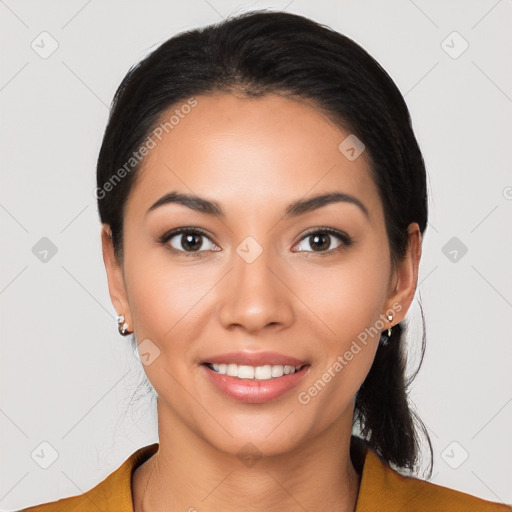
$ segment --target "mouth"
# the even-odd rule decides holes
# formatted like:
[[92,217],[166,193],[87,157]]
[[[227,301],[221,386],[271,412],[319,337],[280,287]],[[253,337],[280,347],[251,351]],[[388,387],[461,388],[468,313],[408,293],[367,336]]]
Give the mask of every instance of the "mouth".
[[261,381],[276,379],[283,377],[285,375],[290,375],[300,371],[305,367],[310,365],[305,363],[298,366],[286,365],[272,365],[268,364],[259,366],[244,365],[240,365],[233,363],[203,363],[206,367],[220,375],[225,375],[239,379]]
[[269,352],[256,354],[240,353],[212,357],[200,364],[207,382],[223,397],[227,397],[236,401],[254,404],[261,404],[284,397],[290,393],[308,373],[311,365],[307,362],[295,358]]

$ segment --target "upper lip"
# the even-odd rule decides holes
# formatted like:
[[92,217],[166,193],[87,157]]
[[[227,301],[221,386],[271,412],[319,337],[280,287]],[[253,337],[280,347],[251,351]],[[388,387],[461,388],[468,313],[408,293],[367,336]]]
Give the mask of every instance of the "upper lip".
[[231,363],[239,365],[257,366],[270,365],[287,365],[297,367],[299,367],[309,363],[305,361],[294,357],[271,351],[255,352],[231,352],[222,354],[214,355],[205,359],[203,363],[229,364]]

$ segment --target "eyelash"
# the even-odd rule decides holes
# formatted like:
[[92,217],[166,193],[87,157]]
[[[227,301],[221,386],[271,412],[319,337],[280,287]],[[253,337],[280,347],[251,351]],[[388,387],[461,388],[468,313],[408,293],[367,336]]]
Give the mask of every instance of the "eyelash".
[[[347,248],[355,242],[350,236],[343,232],[327,227],[321,227],[319,228],[315,228],[305,233],[298,243],[315,234],[328,234],[336,237],[342,242],[340,246],[326,251],[317,252],[313,251],[296,251],[294,252],[311,253],[321,256],[329,255]],[[166,244],[169,240],[178,235],[194,234],[203,236],[211,240],[208,234],[200,228],[178,228],[165,233],[159,237],[158,242],[163,246],[167,245],[167,247],[174,253],[184,254],[187,257],[201,257],[203,252],[204,253],[209,251],[203,251],[189,252],[176,249]]]

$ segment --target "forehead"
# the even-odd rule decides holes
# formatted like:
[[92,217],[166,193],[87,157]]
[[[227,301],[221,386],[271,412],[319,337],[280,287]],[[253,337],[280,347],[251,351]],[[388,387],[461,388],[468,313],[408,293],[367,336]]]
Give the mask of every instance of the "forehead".
[[354,195],[366,203],[371,215],[378,215],[381,207],[377,191],[369,170],[369,161],[365,152],[352,161],[339,148],[350,134],[336,125],[309,102],[286,98],[273,94],[258,98],[251,98],[219,93],[210,96],[200,95],[195,97],[197,103],[193,108],[180,110],[180,104],[176,104],[161,116],[162,127],[167,126],[160,138],[152,137],[155,143],[139,170],[139,175],[128,200],[127,211],[145,211],[161,196],[174,190],[212,198],[224,205],[228,216],[231,207],[234,215],[244,211],[278,208],[300,198],[334,190]]

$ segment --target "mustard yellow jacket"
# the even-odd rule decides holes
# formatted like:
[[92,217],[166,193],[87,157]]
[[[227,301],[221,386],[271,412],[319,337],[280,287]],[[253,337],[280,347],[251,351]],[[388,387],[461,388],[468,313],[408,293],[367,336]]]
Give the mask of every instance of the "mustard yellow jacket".
[[[363,455],[363,463],[360,487],[355,512],[508,512],[512,512],[512,506],[488,501],[432,483],[412,477],[405,477],[396,472],[373,451],[367,448]],[[158,449],[160,443],[154,443],[136,451],[116,470],[95,487],[83,494],[24,509],[22,512],[79,512],[98,510],[105,512],[133,512],[131,485],[131,477],[136,468],[151,457]]]

